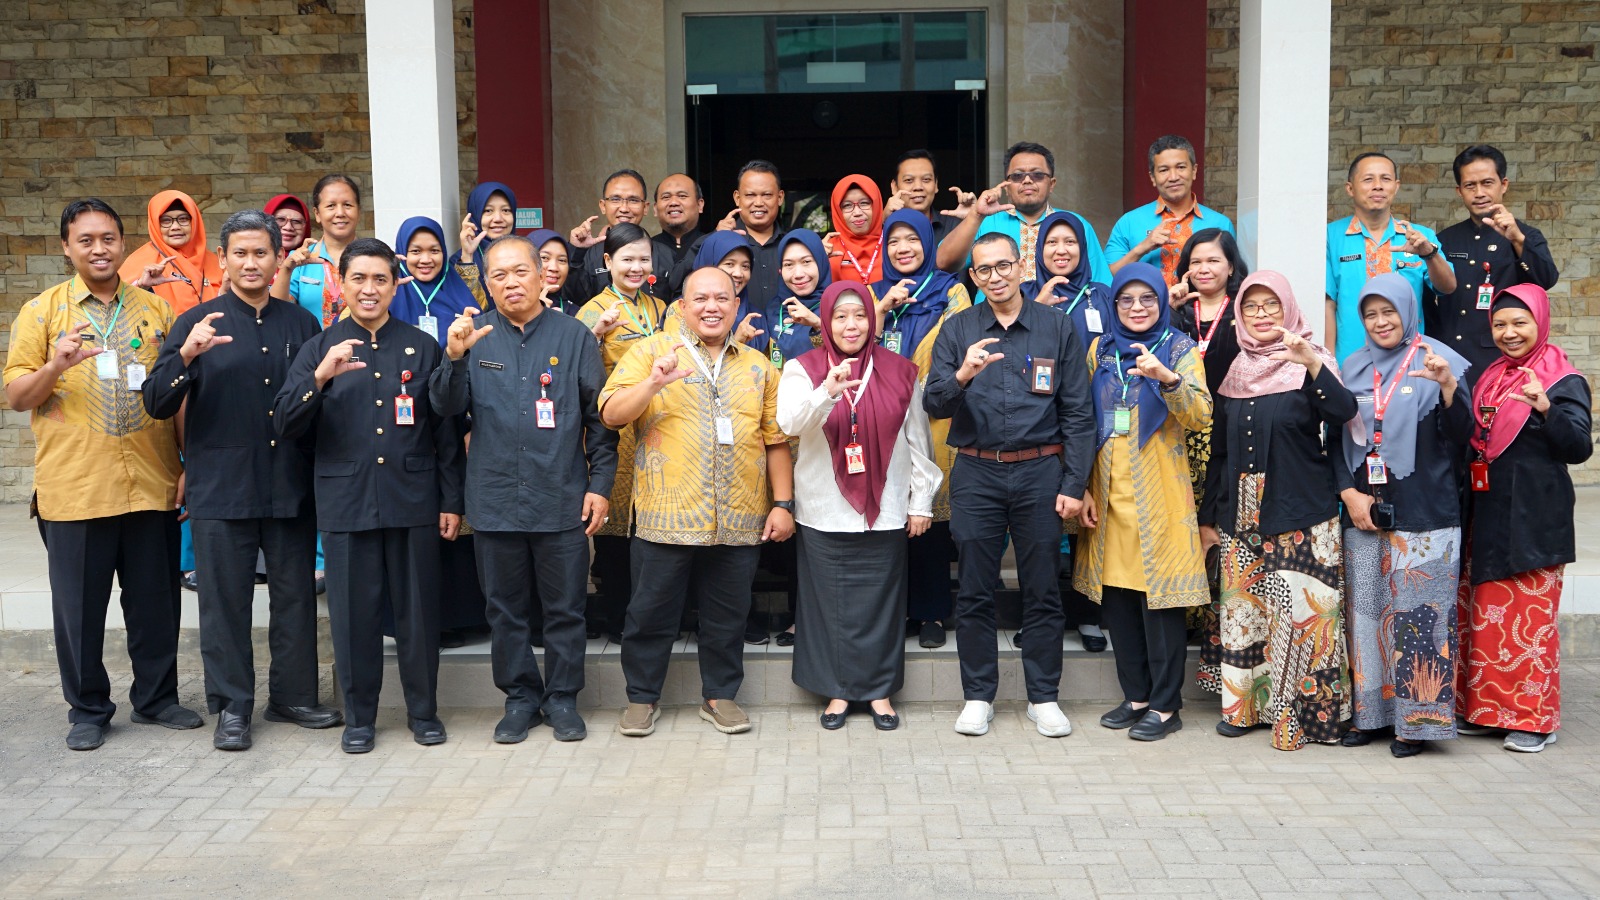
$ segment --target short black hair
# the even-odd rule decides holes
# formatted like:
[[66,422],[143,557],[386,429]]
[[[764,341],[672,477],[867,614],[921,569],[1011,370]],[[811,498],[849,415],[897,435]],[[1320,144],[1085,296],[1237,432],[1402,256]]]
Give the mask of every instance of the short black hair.
[[351,176],[338,173],[333,173],[324,176],[317,181],[312,192],[312,208],[319,206],[321,193],[327,188],[335,184],[345,184],[355,196],[358,208],[361,204],[361,195],[360,188]]
[[1369,151],[1357,155],[1351,162],[1347,172],[1347,181],[1353,181],[1355,171],[1360,163],[1365,160],[1371,158],[1382,158],[1390,162],[1393,169],[1398,178],[1398,167],[1394,160],[1385,153],[1377,151]]
[[631,178],[637,181],[642,192],[648,190],[648,184],[642,175],[636,170],[629,168],[624,168],[615,171],[608,175],[602,183],[601,194],[603,198],[607,187],[613,181],[624,177]]
[[1192,165],[1196,164],[1196,157],[1194,148],[1191,142],[1182,136],[1169,134],[1157,138],[1150,146],[1148,153],[1148,164],[1149,170],[1153,175],[1155,159],[1161,153],[1173,150],[1182,150],[1186,152]]
[[63,210],[60,220],[60,238],[64,241],[68,238],[69,225],[82,215],[93,212],[103,213],[111,217],[115,223],[119,236],[125,234],[121,218],[109,204],[97,197],[89,197],[70,202]]
[[1000,232],[988,232],[978,237],[972,244],[973,251],[980,246],[992,243],[1004,243],[1014,255],[1020,259],[1020,248],[1016,240],[1012,238],[1007,234]]
[[752,159],[741,167],[736,177],[736,185],[741,182],[744,175],[750,172],[755,172],[769,174],[779,183],[779,187],[781,191],[781,177],[778,169],[774,163],[763,159]]
[[602,251],[607,255],[614,255],[624,247],[641,240],[648,240],[649,235],[642,227],[635,223],[627,222],[622,222],[615,225],[609,226]]
[[393,249],[380,238],[359,238],[346,247],[339,261],[338,272],[341,279],[345,278],[351,259],[363,257],[377,257],[386,261],[392,277],[398,279],[400,271],[399,261]]
[[926,160],[933,168],[937,179],[937,165],[933,155],[929,150],[921,148],[906,151],[897,159],[895,169],[895,177],[898,178],[899,168],[904,162],[912,160]]
[[275,219],[269,216],[263,211],[255,209],[247,209],[232,213],[224,223],[220,233],[220,246],[225,255],[228,249],[231,237],[239,232],[262,231],[268,234],[274,254],[282,252],[282,235]]
[[1461,170],[1470,163],[1486,159],[1493,161],[1499,178],[1503,180],[1507,178],[1507,161],[1505,155],[1494,146],[1485,144],[1476,144],[1468,147],[1455,157],[1452,166],[1455,182],[1459,186],[1461,182]]
[[1193,233],[1183,246],[1175,270],[1181,274],[1186,273],[1190,266],[1194,249],[1201,244],[1216,242],[1230,265],[1232,273],[1227,280],[1225,287],[1226,297],[1236,298],[1241,284],[1249,273],[1247,265],[1244,261],[1234,237],[1231,233],[1219,228],[1207,228]]
[[1045,159],[1048,172],[1051,176],[1055,176],[1055,165],[1053,153],[1046,147],[1037,143],[1025,141],[1019,141],[1006,149],[1004,156],[1004,167],[1009,170],[1011,163],[1015,156],[1026,153],[1040,155]]
[[694,199],[699,200],[703,199],[703,192],[698,180],[690,176],[685,173],[680,172],[670,174],[659,183],[658,183],[650,196],[658,198],[661,184],[667,180],[674,177],[684,177],[690,180],[694,189]]

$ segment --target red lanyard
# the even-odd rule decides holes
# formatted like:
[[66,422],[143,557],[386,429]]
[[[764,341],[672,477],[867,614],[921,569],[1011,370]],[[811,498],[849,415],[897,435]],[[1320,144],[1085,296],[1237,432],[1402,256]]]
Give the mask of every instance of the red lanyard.
[[[1211,342],[1225,314],[1227,303],[1225,302],[1218,310],[1212,324],[1203,337],[1199,342],[1199,353],[1203,360]],[[1197,298],[1195,306],[1195,314],[1197,329],[1198,330],[1200,310],[1200,302]]]
[[875,249],[870,261],[869,265],[866,269],[862,269],[856,256],[847,249],[843,249],[845,254],[857,271],[863,281],[870,281],[870,270],[876,266],[882,247],[881,242]]
[[1418,343],[1414,340],[1395,375],[1386,394],[1381,392],[1382,380],[1381,373],[1374,367],[1374,417],[1375,423],[1373,440],[1374,446],[1381,446],[1381,434],[1383,417],[1396,389],[1405,378],[1418,347]]
[[853,395],[851,391],[847,389],[842,392],[850,407],[850,444],[858,444],[857,409],[858,403],[866,388],[872,373],[873,364],[870,360],[863,374],[862,384],[855,391]]

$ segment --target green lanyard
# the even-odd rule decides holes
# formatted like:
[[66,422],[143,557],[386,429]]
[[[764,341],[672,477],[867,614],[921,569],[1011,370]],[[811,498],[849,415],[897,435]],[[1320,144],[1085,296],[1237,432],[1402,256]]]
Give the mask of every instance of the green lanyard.
[[119,285],[116,302],[109,324],[103,330],[85,308],[84,312],[86,318],[101,340],[102,347],[109,350],[111,346],[110,341],[110,336],[114,331],[122,309],[126,285]]
[[[623,309],[633,323],[637,332],[646,337],[654,335],[656,328],[643,303],[639,301],[630,301],[613,286],[609,286],[606,288],[623,301]],[[635,316],[631,308],[632,303],[638,303],[640,313],[644,316],[643,322]]]
[[[1128,409],[1127,396],[1131,382],[1122,363],[1122,357],[1120,351],[1116,351],[1116,370],[1122,386],[1121,397],[1121,406]],[[1165,331],[1160,339],[1152,345],[1147,346],[1152,353],[1157,349],[1171,336],[1170,328]]]
[[1081,301],[1089,288],[1089,284],[1087,283],[1080,290],[1071,302],[1065,311],[1068,315],[1072,314],[1076,307]]
[[450,264],[447,258],[441,274],[430,293],[424,296],[413,276],[411,285],[424,306],[423,315],[430,315],[431,304],[450,273]]

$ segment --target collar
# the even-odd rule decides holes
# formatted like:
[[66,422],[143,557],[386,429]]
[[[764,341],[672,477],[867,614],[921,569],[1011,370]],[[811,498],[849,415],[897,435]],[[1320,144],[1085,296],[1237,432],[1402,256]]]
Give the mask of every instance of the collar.
[[[987,330],[996,327],[1004,327],[1000,326],[991,302],[987,301],[975,307],[979,312],[981,330]],[[1012,322],[1012,327],[1020,327],[1031,332],[1030,317],[1033,312],[1030,308],[1036,304],[1030,301],[1023,300],[1017,318]]]
[[1032,223],[1027,222],[1020,213],[1015,210],[1004,210],[998,215],[1008,216],[1017,221],[1020,226],[1031,227],[1037,227],[1044,219],[1053,214],[1063,211],[1051,205],[1048,204],[1036,222]]
[[[1349,219],[1349,223],[1344,234],[1349,235],[1361,234],[1369,240],[1380,240],[1373,237],[1366,229],[1359,217],[1352,215]],[[1395,219],[1392,213],[1388,219],[1381,240],[1387,240],[1397,233],[1394,226]]]
[[[85,301],[92,298],[102,303],[107,303],[93,295],[86,283],[81,277],[74,275],[69,281],[67,286],[70,291],[74,285],[77,289],[68,296],[70,301],[80,305]],[[131,295],[135,290],[132,285],[124,280],[119,279],[117,293],[125,298]]]
[[355,336],[359,337],[366,341],[382,341],[392,336],[394,331],[404,324],[391,312],[386,322],[380,327],[375,335],[368,331],[365,325],[356,320],[353,315],[340,319],[333,327],[344,326],[353,331]]
[[[704,341],[694,332],[688,328],[687,323],[679,319],[679,332],[685,343],[690,346],[699,349],[706,357],[710,359],[710,351]],[[733,333],[731,330],[724,343],[724,353],[731,346],[735,355],[738,351],[739,343],[733,339]]]
[[216,298],[232,307],[237,311],[255,318],[264,318],[276,314],[276,305],[270,296],[262,310],[258,312],[254,307],[234,292],[230,291]]
[[1203,212],[1197,196],[1191,192],[1188,208],[1181,213],[1174,209],[1163,200],[1159,198],[1156,202],[1156,213],[1160,215],[1165,212],[1170,212],[1180,219],[1191,215],[1197,219],[1203,218]]

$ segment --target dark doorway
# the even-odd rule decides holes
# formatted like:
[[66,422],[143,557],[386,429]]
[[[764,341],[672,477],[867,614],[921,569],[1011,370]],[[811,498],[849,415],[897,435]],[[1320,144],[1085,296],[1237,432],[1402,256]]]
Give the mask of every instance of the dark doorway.
[[687,160],[690,173],[699,180],[708,197],[704,221],[713,222],[731,209],[737,171],[749,159],[764,158],[778,165],[787,195],[783,221],[785,228],[804,225],[807,213],[819,205],[825,215],[831,190],[839,179],[854,172],[873,178],[881,190],[888,190],[897,158],[908,149],[926,148],[935,156],[941,191],[938,210],[955,206],[949,187],[955,184],[969,191],[988,187],[980,183],[986,155],[986,95],[980,91],[950,91],[809,93],[803,94],[715,94],[686,98]]

